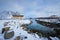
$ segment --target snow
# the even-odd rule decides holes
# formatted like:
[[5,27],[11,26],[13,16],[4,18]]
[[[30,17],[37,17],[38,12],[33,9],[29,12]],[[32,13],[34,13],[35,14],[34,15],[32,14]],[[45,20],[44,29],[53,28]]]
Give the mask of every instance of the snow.
[[8,11],[4,11],[0,13],[0,19],[11,19],[12,17],[11,13]]
[[[32,34],[28,34],[26,30],[25,32],[21,27],[19,27],[23,24],[30,24],[30,20],[0,20],[1,23],[0,24],[1,25],[0,28],[0,38],[3,40],[4,40],[3,34],[1,34],[2,30],[2,29],[4,26],[3,27],[4,23],[9,22],[6,27],[10,27],[10,31],[7,32],[14,31],[14,37],[8,40],[13,40],[15,37],[20,35],[23,40],[35,40],[35,39]],[[29,37],[26,39],[24,39],[25,36]],[[18,28],[17,29],[17,27],[18,27]],[[20,24],[21,24],[21,25],[20,25]]]
[[[5,25],[6,21],[7,23],[8,21],[7,26],[5,26],[6,27],[10,27],[10,31],[7,32],[14,31],[14,36],[11,38],[7,40],[15,40],[13,39],[17,36],[20,36],[22,38],[20,39],[27,40],[47,40],[49,39],[42,37],[41,39],[37,34],[33,33],[35,34],[30,34],[26,31],[21,28],[21,25],[24,24],[30,24],[32,22],[29,20],[0,20],[0,36],[0,40],[6,40],[4,38],[4,34],[1,33],[2,32],[2,28],[4,28],[4,23]],[[55,39],[51,37],[53,40],[55,40]],[[23,38],[26,37],[27,37],[27,39]],[[57,38],[56,40],[58,40]]]
[[47,22],[54,23],[60,23],[60,21],[57,19],[36,19],[38,20]]
[[60,40],[56,37],[52,38],[54,37],[49,37],[53,40]]

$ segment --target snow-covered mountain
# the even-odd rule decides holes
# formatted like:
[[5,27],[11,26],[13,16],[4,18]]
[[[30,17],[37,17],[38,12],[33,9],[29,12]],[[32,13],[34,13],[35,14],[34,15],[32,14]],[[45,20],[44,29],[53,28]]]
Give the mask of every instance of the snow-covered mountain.
[[10,19],[12,16],[10,12],[8,11],[4,11],[0,13],[0,19]]
[[19,12],[9,11],[4,11],[0,12],[0,19],[11,19],[12,17],[12,15],[20,15],[20,13]]

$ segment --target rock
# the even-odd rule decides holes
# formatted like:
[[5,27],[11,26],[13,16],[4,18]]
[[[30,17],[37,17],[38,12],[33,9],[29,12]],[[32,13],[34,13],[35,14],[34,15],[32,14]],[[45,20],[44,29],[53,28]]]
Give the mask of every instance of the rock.
[[27,36],[23,37],[26,39],[27,39]]
[[3,33],[9,30],[10,27],[4,27],[6,28],[2,28],[2,33]]
[[8,26],[6,25],[10,22],[6,22],[5,21],[4,26]]
[[25,27],[29,25],[30,24],[23,24],[20,26],[24,26]]
[[20,40],[20,36],[18,36],[13,40]]
[[56,33],[60,35],[60,29],[53,29],[57,32]]
[[59,39],[60,37],[60,28],[58,29],[54,29],[55,32],[56,30],[56,35]]
[[14,31],[10,32],[5,32],[4,37],[6,39],[12,38],[14,35]]
[[47,36],[48,40],[52,40],[49,36],[48,38]]

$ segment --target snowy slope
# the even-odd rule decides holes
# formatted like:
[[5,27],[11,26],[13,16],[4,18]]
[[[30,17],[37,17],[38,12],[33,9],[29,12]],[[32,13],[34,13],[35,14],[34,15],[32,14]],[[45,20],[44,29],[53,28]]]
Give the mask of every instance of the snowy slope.
[[4,12],[0,12],[0,19],[11,19],[12,17],[11,12],[7,11],[2,11]]
[[[8,23],[5,27],[10,27],[10,31],[8,32],[13,31],[14,31],[14,36],[11,38],[6,40],[13,40],[16,38],[14,37],[20,36],[21,38],[21,40],[49,40],[46,38],[41,37],[43,38],[39,38],[39,36],[38,35],[34,33],[35,34],[30,34],[26,31],[22,29],[21,25],[24,24],[30,24],[31,21],[29,20],[0,20],[0,36],[0,40],[5,40],[4,38],[4,34],[1,33],[2,32],[2,28],[4,28],[4,25],[7,21]],[[54,40],[59,40],[56,38],[54,38],[50,37]],[[27,37],[26,39],[24,38]]]
[[[2,33],[1,35],[2,29],[4,26],[3,26],[5,22],[9,22],[9,24],[5,27],[10,27],[10,31],[14,30],[12,31],[14,31],[14,37],[10,39],[7,40],[15,40],[13,39],[17,36],[21,36],[22,39],[25,40],[24,37],[27,36],[28,38],[26,40],[35,40],[36,38],[34,38],[32,34],[29,34],[20,27],[22,24],[29,24],[31,22],[28,20],[0,20],[1,24],[0,22],[0,39],[5,40],[4,37],[4,35]],[[20,26],[20,24],[21,24],[21,25]],[[18,28],[17,29],[17,27],[18,27]],[[11,30],[11,29],[12,29],[13,30]],[[37,39],[37,40],[38,40],[39,39]]]

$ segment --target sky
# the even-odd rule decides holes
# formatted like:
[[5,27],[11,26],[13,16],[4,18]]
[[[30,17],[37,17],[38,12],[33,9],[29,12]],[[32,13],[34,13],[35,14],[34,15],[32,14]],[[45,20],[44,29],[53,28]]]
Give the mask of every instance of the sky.
[[[60,0],[0,0],[0,12],[6,10],[9,11],[15,11],[19,12],[19,13],[24,15],[26,17],[44,17],[52,15],[56,15],[60,16]],[[0,14],[1,14],[2,13],[0,13]]]

